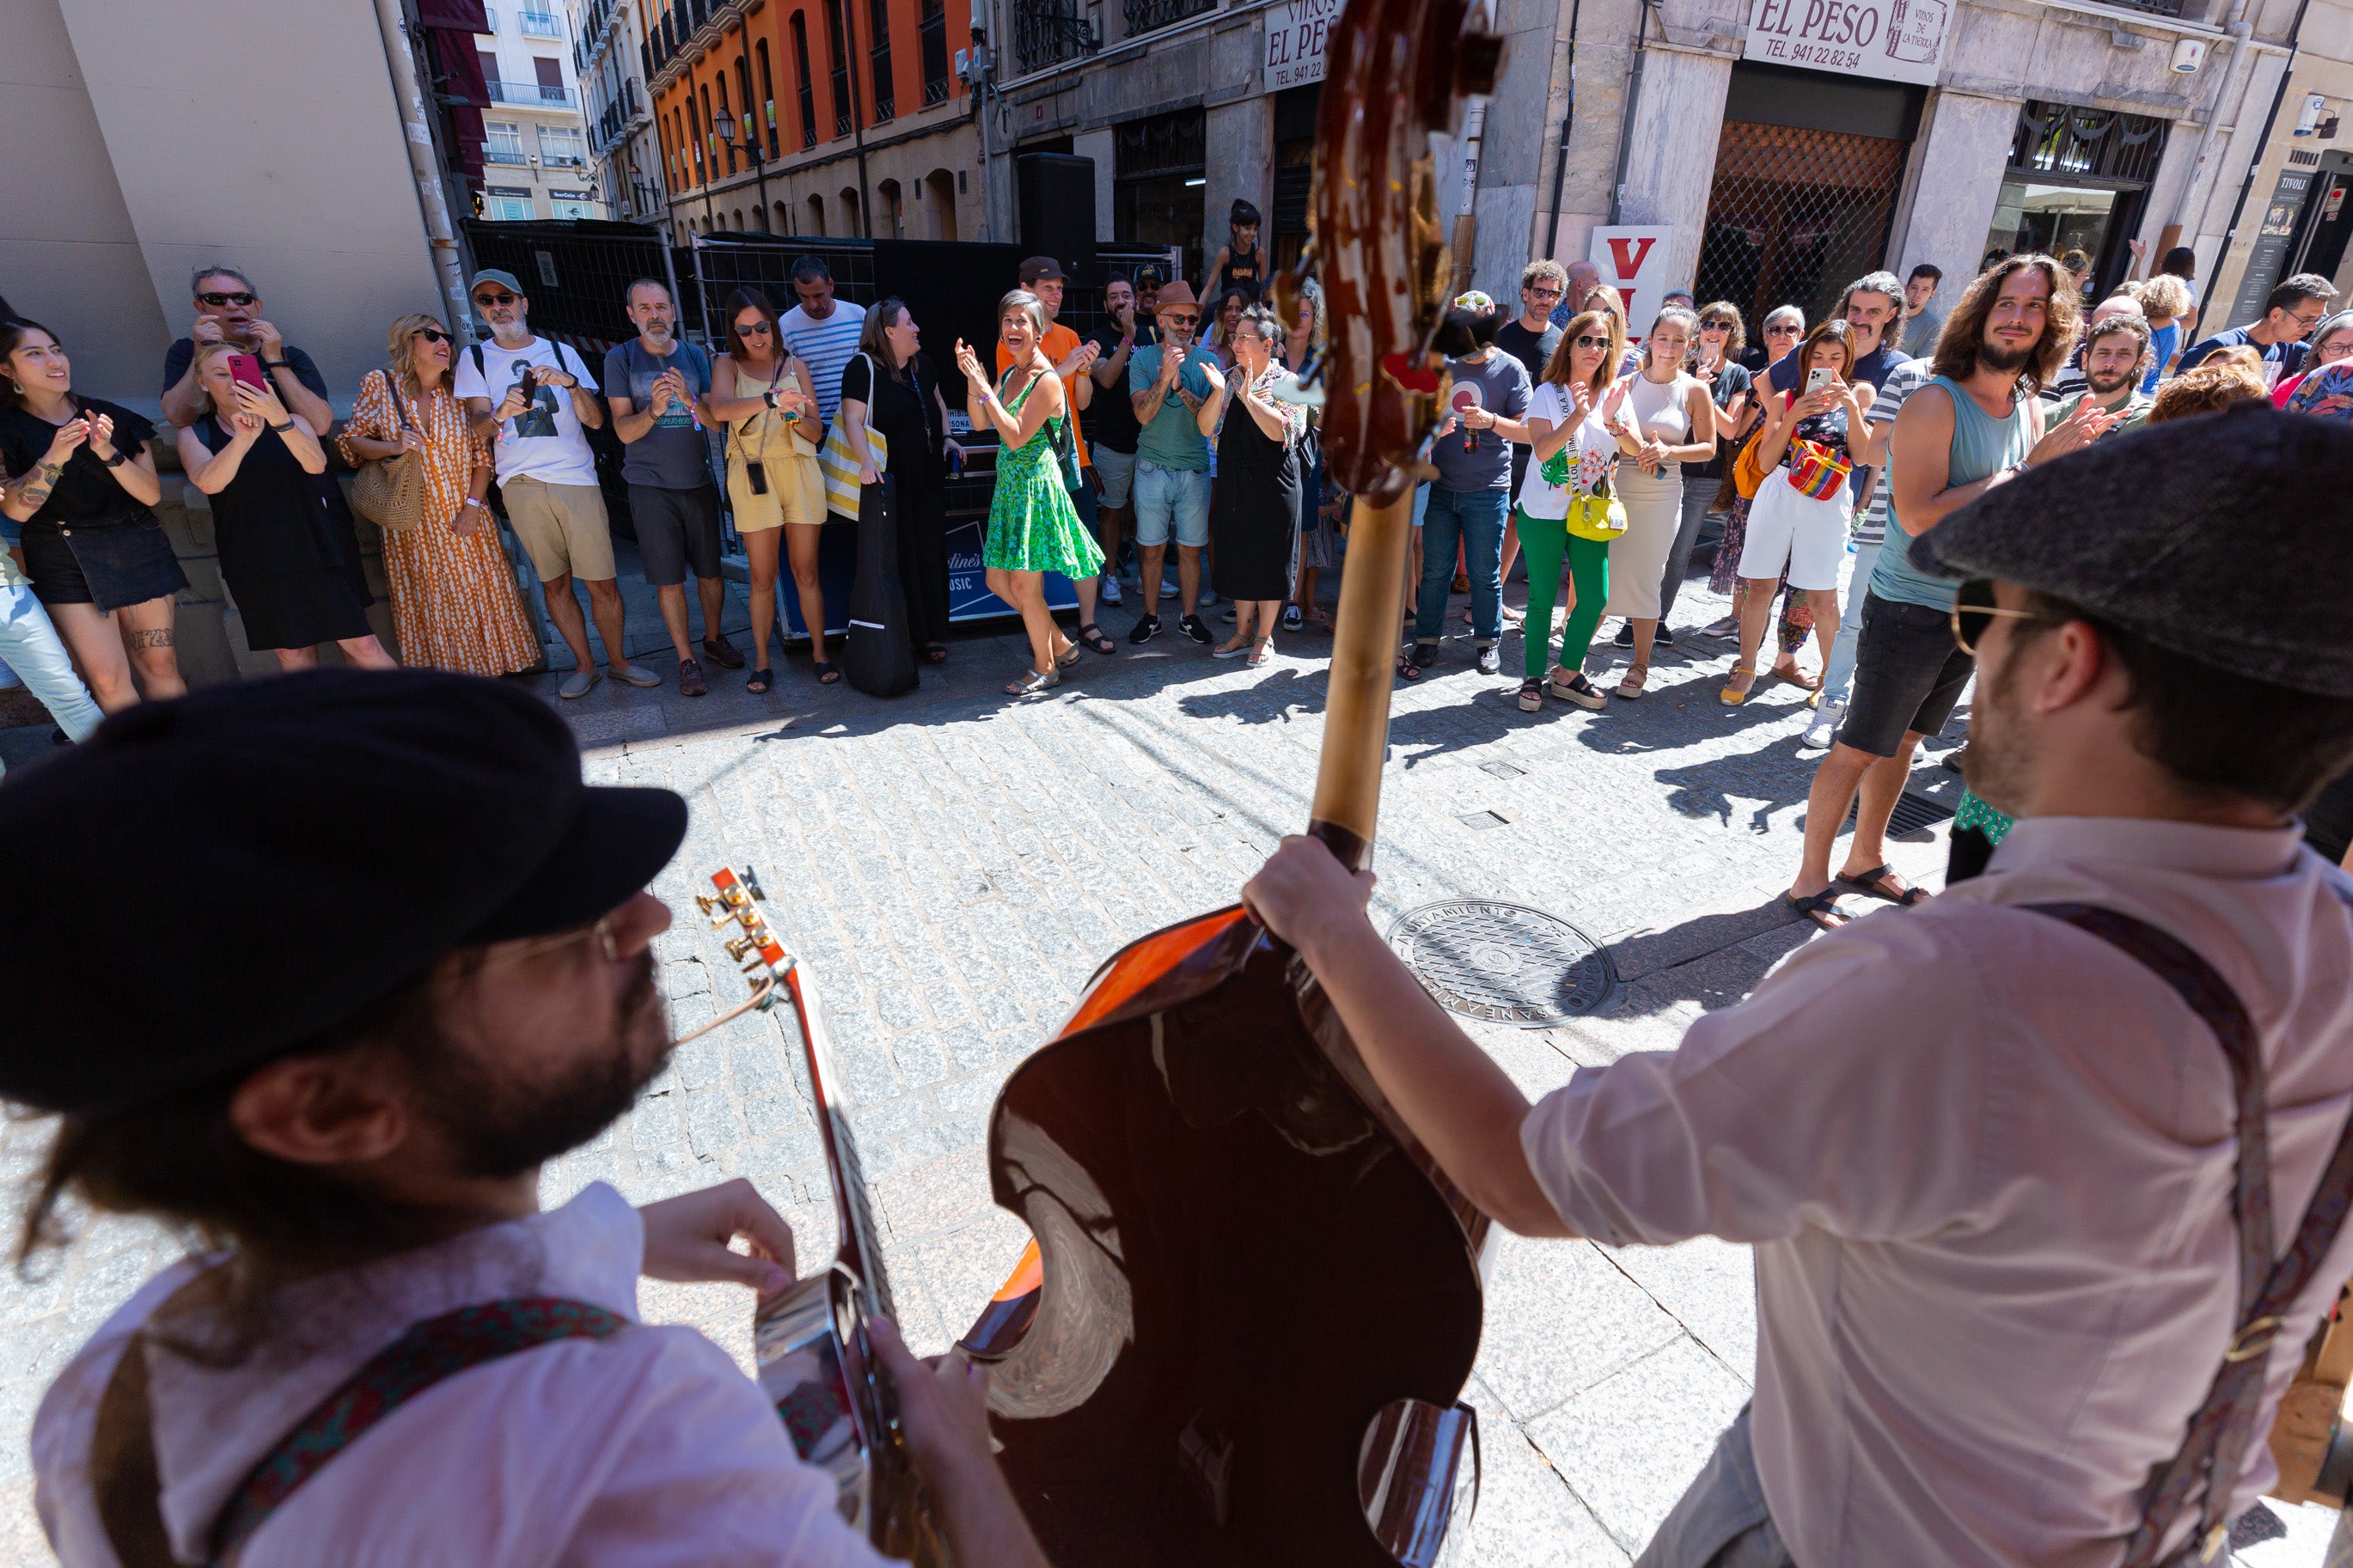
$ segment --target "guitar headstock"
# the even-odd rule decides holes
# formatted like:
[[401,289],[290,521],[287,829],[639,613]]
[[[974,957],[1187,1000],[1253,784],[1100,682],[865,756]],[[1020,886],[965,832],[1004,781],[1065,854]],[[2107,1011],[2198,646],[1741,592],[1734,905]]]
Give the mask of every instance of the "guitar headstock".
[[775,1004],[776,987],[782,984],[796,962],[767,924],[759,905],[766,900],[754,872],[748,865],[739,872],[724,867],[710,877],[716,897],[697,895],[696,903],[716,931],[737,925],[743,934],[723,943],[724,950],[754,986],[756,1005],[764,1010]]

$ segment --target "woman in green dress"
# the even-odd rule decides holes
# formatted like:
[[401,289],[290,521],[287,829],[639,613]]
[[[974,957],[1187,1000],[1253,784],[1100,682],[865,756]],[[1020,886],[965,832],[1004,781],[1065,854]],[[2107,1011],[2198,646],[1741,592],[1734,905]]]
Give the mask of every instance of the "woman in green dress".
[[1060,669],[1078,660],[1082,651],[1062,635],[1045,602],[1043,574],[1050,569],[1074,580],[1100,573],[1102,552],[1083,528],[1064,484],[1058,448],[1068,422],[1064,389],[1040,346],[1047,324],[1042,305],[1035,294],[1018,289],[1000,300],[998,328],[1010,362],[1002,384],[993,389],[976,353],[959,339],[955,360],[966,381],[968,416],[997,430],[1000,442],[984,556],[987,587],[1020,614],[1033,650],[1032,673],[1005,687],[1008,695],[1029,696],[1057,685]]

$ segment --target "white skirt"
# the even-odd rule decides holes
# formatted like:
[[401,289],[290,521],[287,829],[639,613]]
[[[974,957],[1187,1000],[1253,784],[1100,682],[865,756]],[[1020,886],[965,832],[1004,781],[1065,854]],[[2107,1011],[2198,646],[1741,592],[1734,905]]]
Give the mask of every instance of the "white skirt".
[[1806,590],[1832,590],[1837,586],[1852,519],[1852,494],[1844,483],[1831,499],[1816,499],[1800,492],[1789,480],[1786,468],[1769,472],[1751,504],[1737,574],[1743,579],[1778,580],[1786,564],[1790,587]]
[[1647,620],[1659,618],[1665,564],[1679,530],[1683,481],[1680,464],[1663,464],[1662,475],[1654,478],[1643,472],[1636,462],[1629,460],[1620,463],[1614,486],[1628,515],[1628,529],[1609,544],[1609,585],[1604,615]]

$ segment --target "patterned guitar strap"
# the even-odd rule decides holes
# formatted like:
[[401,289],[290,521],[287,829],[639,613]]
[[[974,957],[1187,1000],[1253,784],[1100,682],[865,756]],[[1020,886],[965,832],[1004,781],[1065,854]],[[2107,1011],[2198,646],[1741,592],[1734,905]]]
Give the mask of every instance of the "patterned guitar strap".
[[[413,1325],[322,1401],[259,1460],[227,1502],[215,1524],[211,1561],[234,1566],[249,1539],[297,1489],[369,1429],[414,1397],[458,1373],[541,1345],[569,1339],[605,1340],[627,1326],[629,1321],[592,1303],[535,1296],[477,1304]],[[146,1335],[143,1330],[129,1343],[100,1403],[90,1470],[99,1512],[121,1568],[175,1568],[160,1507],[160,1484],[147,1392]]]
[[[2162,1568],[2214,1561],[2229,1537],[2228,1510],[2255,1426],[2273,1340],[2333,1244],[2353,1200],[2353,1121],[2341,1133],[2288,1250],[2274,1261],[2274,1227],[2266,1116],[2267,1074],[2258,1037],[2245,1007],[2219,972],[2175,938],[2131,916],[2081,903],[2015,905],[2068,923],[2111,944],[2165,981],[2213,1031],[2230,1065],[2235,1094],[2236,1151],[2233,1209],[2240,1255],[2237,1324],[2204,1400],[2189,1419],[2179,1452],[2153,1470],[2144,1491],[2142,1521],[2127,1541],[2122,1568]],[[2187,1545],[2160,1558],[2164,1542],[2194,1498],[2199,1522]]]

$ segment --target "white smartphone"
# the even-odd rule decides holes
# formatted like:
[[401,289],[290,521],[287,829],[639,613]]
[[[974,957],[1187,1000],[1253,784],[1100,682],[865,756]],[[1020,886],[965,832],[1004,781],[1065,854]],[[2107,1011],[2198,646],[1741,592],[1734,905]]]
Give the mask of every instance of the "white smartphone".
[[1809,372],[1804,394],[1810,395],[1830,386],[1836,381],[1837,374],[1833,368],[1826,366],[1815,366]]

